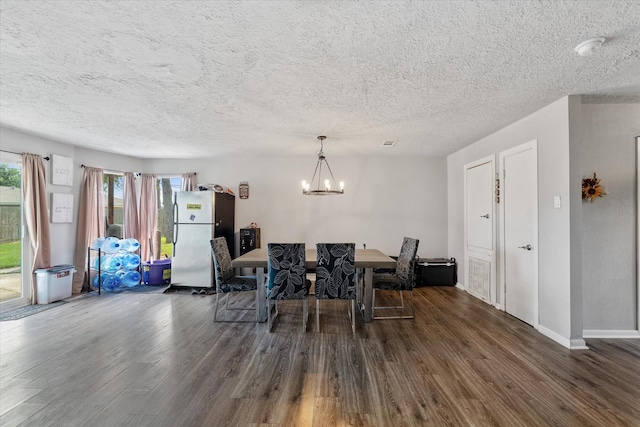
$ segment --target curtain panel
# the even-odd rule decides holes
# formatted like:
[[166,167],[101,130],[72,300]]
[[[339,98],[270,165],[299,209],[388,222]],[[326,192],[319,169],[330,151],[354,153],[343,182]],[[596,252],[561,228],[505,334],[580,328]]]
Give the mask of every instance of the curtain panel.
[[196,191],[197,189],[197,178],[196,173],[183,173],[182,176],[181,191]]
[[84,167],[83,179],[80,191],[80,196],[76,242],[76,251],[74,260],[74,264],[76,271],[73,278],[73,293],[87,292],[90,290],[89,273],[87,266],[88,247],[97,237],[104,237],[105,233],[105,221],[103,175],[103,170],[98,168]]
[[161,238],[157,232],[157,213],[158,209],[157,198],[157,175],[153,174],[141,174],[140,206],[139,216],[140,222],[140,235],[141,260],[146,261],[158,256],[160,244],[159,238]]
[[27,229],[33,256],[31,283],[31,304],[37,304],[37,283],[35,277],[34,270],[49,267],[51,263],[51,255],[50,234],[45,170],[42,156],[24,153],[22,157],[23,169],[23,204],[25,224]]
[[124,212],[123,214],[124,224],[124,233],[123,237],[128,238],[134,238],[140,242],[140,231],[138,211],[138,206],[136,194],[135,177],[134,173],[130,172],[126,172],[123,174],[124,178],[123,208]]

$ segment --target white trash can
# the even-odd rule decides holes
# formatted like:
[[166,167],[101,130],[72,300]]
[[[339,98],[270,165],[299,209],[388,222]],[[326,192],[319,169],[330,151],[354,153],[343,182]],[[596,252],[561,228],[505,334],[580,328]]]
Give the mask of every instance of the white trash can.
[[72,281],[73,275],[76,271],[73,265],[60,265],[48,268],[35,270],[37,291],[37,304],[48,304],[63,299],[71,297],[72,293]]

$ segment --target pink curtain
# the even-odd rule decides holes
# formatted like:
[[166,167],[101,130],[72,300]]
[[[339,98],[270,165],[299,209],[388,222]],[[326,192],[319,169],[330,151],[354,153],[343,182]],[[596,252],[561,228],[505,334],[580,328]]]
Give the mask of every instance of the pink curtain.
[[[51,250],[45,170],[42,157],[38,155],[24,153],[22,157],[23,169],[23,183],[24,217],[33,255],[32,272],[36,269],[49,267],[51,263]],[[31,287],[31,304],[37,303],[37,293],[35,275],[32,273]]]
[[140,241],[139,235],[140,231],[138,213],[138,207],[136,195],[135,176],[133,172],[124,172],[124,198],[123,202],[124,218],[124,238],[134,238]]
[[153,249],[160,246],[160,242],[157,241],[159,233],[156,233],[157,223],[157,176],[153,174],[142,174],[141,179],[140,208],[140,235],[141,259],[145,261],[152,259],[152,255],[155,259],[157,255]]
[[73,279],[73,293],[78,293],[90,290],[89,280],[87,268],[88,247],[97,237],[104,237],[105,233],[105,218],[104,201],[103,178],[103,170],[98,168],[84,167],[84,172],[82,185],[80,191],[78,222],[76,240],[76,249],[74,261],[76,272]]
[[186,173],[182,174],[181,192],[182,191],[193,191],[197,190],[197,179],[195,171],[194,173]]

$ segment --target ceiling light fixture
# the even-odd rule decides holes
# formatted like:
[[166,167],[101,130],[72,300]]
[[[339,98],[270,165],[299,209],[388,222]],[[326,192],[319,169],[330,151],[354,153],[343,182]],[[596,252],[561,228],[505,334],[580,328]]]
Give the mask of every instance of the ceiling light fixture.
[[[344,194],[344,182],[342,181],[337,185],[331,169],[323,151],[323,142],[326,138],[326,136],[318,136],[317,139],[320,140],[321,147],[317,154],[318,158],[315,170],[312,178],[310,182],[303,180],[302,183],[302,191],[304,195],[333,195]],[[331,178],[331,182],[328,178],[322,180],[322,170],[324,164]],[[332,183],[334,188],[332,191]]]
[[584,41],[577,45],[574,49],[580,56],[587,56],[592,54],[602,46],[606,39],[603,37],[595,37],[597,38],[592,38]]

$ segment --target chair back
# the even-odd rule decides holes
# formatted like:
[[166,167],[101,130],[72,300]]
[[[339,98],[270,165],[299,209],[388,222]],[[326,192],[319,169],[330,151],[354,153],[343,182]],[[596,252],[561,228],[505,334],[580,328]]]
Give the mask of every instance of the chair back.
[[319,243],[316,246],[317,252],[315,295],[317,299],[345,299],[350,300],[356,298],[355,263],[355,243]]
[[396,274],[400,282],[401,288],[408,290],[414,288],[415,278],[415,270],[417,259],[417,252],[419,241],[420,240],[407,237],[404,237],[402,247],[397,261]]
[[305,244],[301,243],[268,243],[268,275],[267,298],[271,300],[281,300],[304,299],[308,298],[309,290],[308,282],[306,279],[306,261]]
[[216,286],[217,292],[222,287],[225,281],[234,277],[234,270],[232,266],[230,255],[225,237],[218,237],[210,241],[212,250],[212,255],[214,263]]

